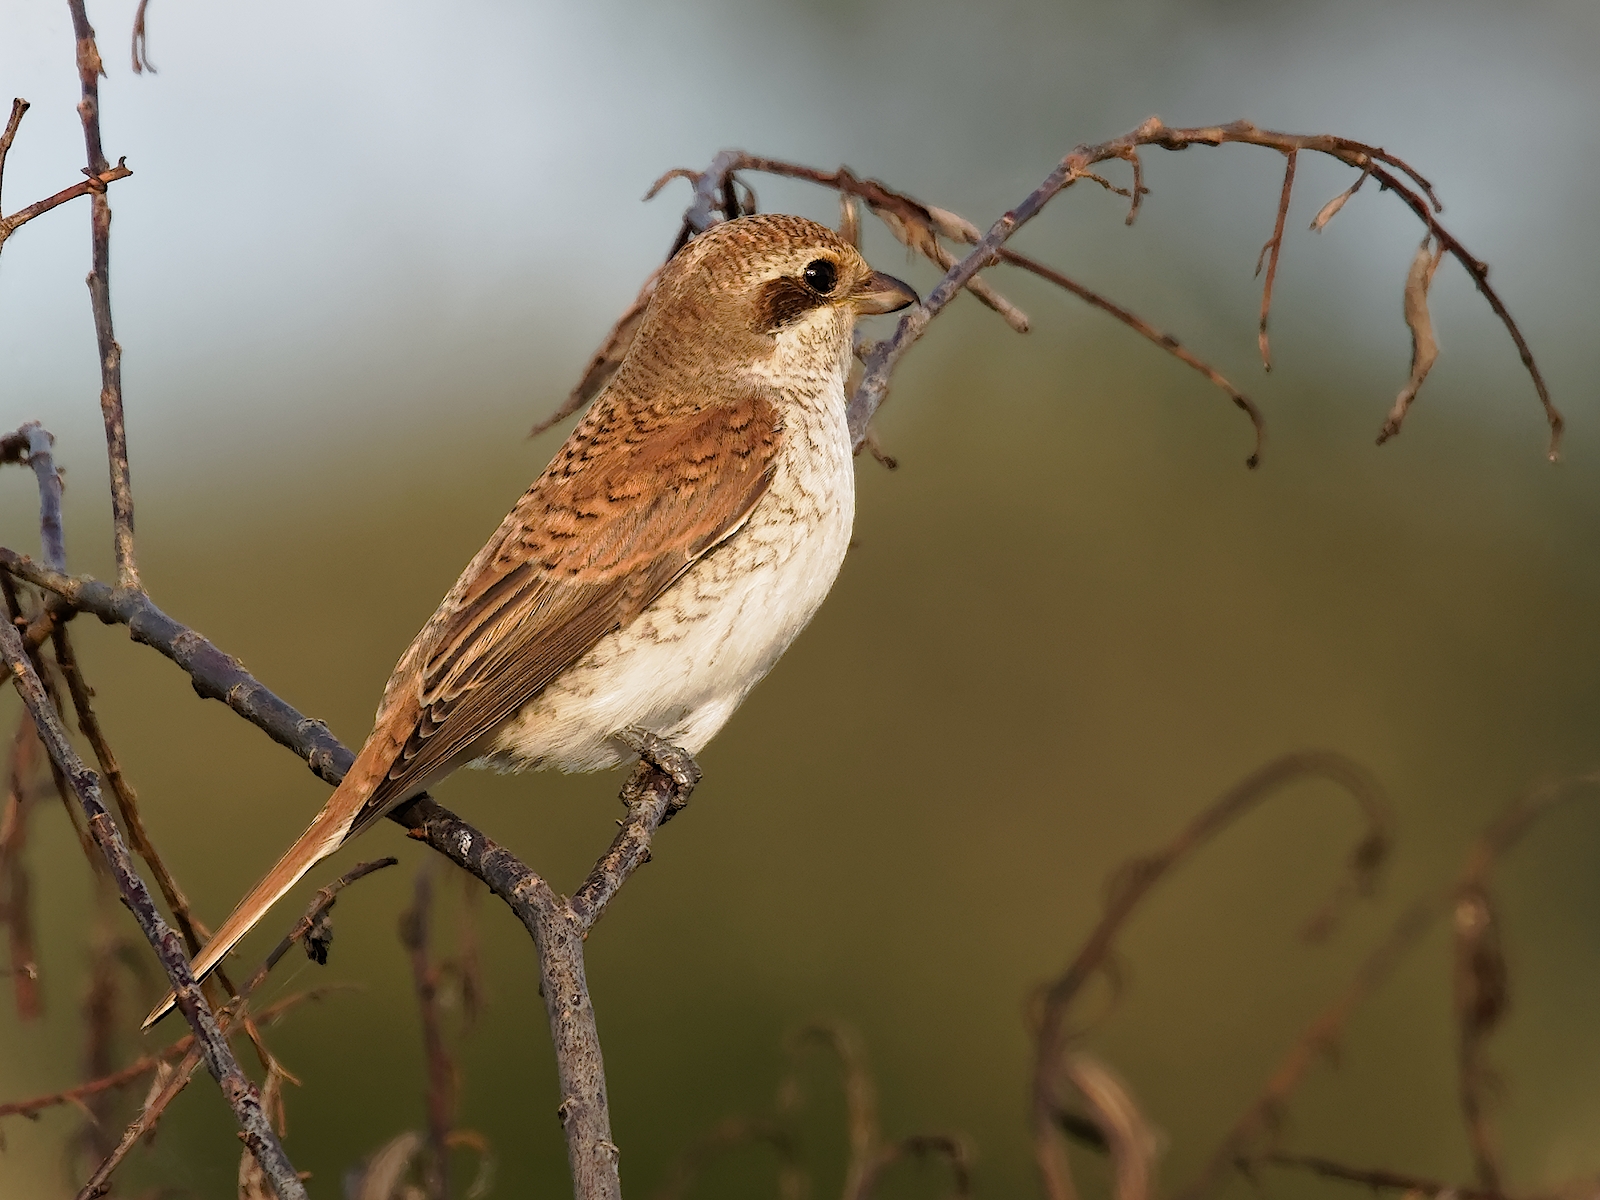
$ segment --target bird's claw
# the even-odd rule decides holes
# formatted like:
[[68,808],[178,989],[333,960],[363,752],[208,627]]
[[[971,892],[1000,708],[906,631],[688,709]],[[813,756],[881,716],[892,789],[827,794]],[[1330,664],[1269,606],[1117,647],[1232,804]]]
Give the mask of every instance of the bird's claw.
[[616,737],[646,764],[670,777],[674,781],[676,797],[674,809],[681,808],[687,801],[688,796],[700,782],[701,770],[693,757],[687,751],[649,731],[634,726],[619,732]]

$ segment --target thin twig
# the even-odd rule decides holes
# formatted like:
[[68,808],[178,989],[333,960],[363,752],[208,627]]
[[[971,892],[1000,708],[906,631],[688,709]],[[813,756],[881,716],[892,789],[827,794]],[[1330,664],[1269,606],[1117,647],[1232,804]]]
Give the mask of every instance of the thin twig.
[[1248,416],[1255,436],[1253,448],[1246,461],[1248,468],[1259,466],[1265,438],[1265,422],[1259,407],[1217,370],[1183,346],[1176,338],[1153,327],[1129,310],[1061,273],[1035,260],[1008,249],[1002,249],[999,254],[1002,261],[1015,265],[1051,282],[1112,316],[1204,376],[1227,395]]
[[103,196],[109,183],[130,177],[133,172],[126,165],[125,157],[114,167],[109,167],[59,191],[8,216],[0,217],[0,247],[21,227],[36,218],[74,199],[87,195]]
[[949,1165],[955,1197],[966,1198],[972,1195],[971,1153],[963,1139],[951,1134],[917,1134],[901,1138],[881,1148],[866,1167],[854,1191],[847,1190],[844,1194],[847,1200],[871,1200],[889,1168],[908,1159],[940,1158]]
[[1178,1200],[1201,1200],[1214,1192],[1231,1170],[1261,1158],[1260,1143],[1281,1126],[1289,1099],[1314,1064],[1331,1056],[1356,1009],[1388,978],[1444,910],[1444,896],[1416,902],[1401,915],[1383,941],[1364,959],[1349,983],[1315,1018],[1279,1061],[1259,1094],[1226,1134],[1194,1180],[1179,1193]]
[[36,756],[41,747],[30,720],[23,713],[13,736],[7,766],[7,792],[5,808],[0,815],[0,909],[8,928],[8,972],[12,978],[18,1018],[25,1021],[37,1019],[43,1012],[33,934],[30,876],[22,856],[26,847],[28,823],[33,798],[30,783],[36,769]]
[[[115,340],[110,304],[109,259],[111,213],[104,186],[92,194],[92,268],[88,280],[97,338],[102,380],[100,400],[107,444],[118,587],[127,591],[141,587],[134,551],[134,515],[123,406],[121,372],[121,348]],[[100,126],[98,79],[104,73],[94,34],[87,17],[84,0],[67,0],[73,21],[81,98],[78,109],[84,133],[90,179],[98,179],[110,169],[103,150]]]
[[[1461,1200],[1507,1200],[1499,1190],[1474,1188],[1380,1168],[1362,1168],[1350,1166],[1317,1156],[1277,1152],[1259,1157],[1256,1162],[1279,1167],[1304,1170],[1321,1177],[1356,1184],[1372,1190],[1402,1191],[1428,1197],[1443,1198],[1447,1196]],[[1537,1200],[1531,1196],[1524,1196],[1519,1200]]]
[[799,1176],[797,1148],[793,1137],[774,1119],[736,1116],[725,1119],[682,1152],[668,1168],[666,1180],[653,1195],[653,1200],[681,1200],[710,1164],[734,1149],[751,1144],[769,1145],[779,1157],[781,1175],[779,1193],[781,1200],[799,1200],[803,1192],[795,1186]]
[[[1098,179],[1091,167],[1113,158],[1129,159],[1136,168],[1130,219],[1144,190],[1137,154],[1142,145],[1180,151],[1191,146],[1256,145],[1284,153],[1304,151],[1325,154],[1363,172],[1344,200],[1369,176],[1403,199],[1447,252],[1466,267],[1479,291],[1506,328],[1533,383],[1550,429],[1549,458],[1557,458],[1564,421],[1554,404],[1522,332],[1487,279],[1488,268],[1440,225],[1434,213],[1442,207],[1428,180],[1402,160],[1378,147],[1330,135],[1301,135],[1261,129],[1247,121],[1193,128],[1169,128],[1154,116],[1129,133],[1094,145],[1080,145],[1028,196],[975,241],[975,249],[948,272],[922,305],[907,312],[890,338],[876,345],[850,403],[850,428],[859,446],[872,417],[884,400],[890,375],[905,352],[922,336],[931,320],[983,269],[992,263],[1007,240],[1057,194],[1081,179]],[[888,214],[939,229],[940,235],[963,240],[957,232],[937,226],[932,208],[843,169],[831,172],[727,150],[718,153],[703,172],[673,172],[661,181],[681,174],[694,181],[694,195],[673,252],[692,234],[706,229],[715,220],[716,199],[725,179],[737,171],[758,171],[812,182],[863,198],[880,218]],[[1342,203],[1342,199],[1318,215],[1322,225]]]
[[1286,155],[1285,173],[1273,233],[1258,258],[1256,273],[1261,274],[1262,258],[1266,259],[1266,276],[1263,287],[1258,333],[1258,344],[1265,371],[1271,371],[1271,359],[1268,335],[1268,324],[1274,284],[1277,271],[1295,174],[1298,150],[1289,150]]
[[52,759],[69,781],[85,813],[91,835],[105,857],[125,904],[130,908],[170,979],[180,1008],[203,1048],[207,1064],[234,1113],[243,1138],[267,1173],[282,1200],[304,1200],[305,1191],[268,1122],[255,1089],[241,1071],[193,975],[176,934],[160,916],[99,793],[98,779],[78,758],[17,633],[9,623],[0,623],[0,653]]
[[66,561],[61,504],[63,489],[61,477],[53,455],[54,437],[38,421],[23,424],[15,431],[0,437],[0,465],[18,463],[30,466],[36,476],[39,498],[41,557],[53,570],[66,571]]
[[3,132],[0,132],[0,189],[3,189],[4,174],[6,159],[15,140],[22,118],[30,106],[29,102],[20,97],[14,98],[10,114]]
[[852,1027],[836,1021],[813,1023],[800,1031],[797,1041],[818,1043],[831,1049],[840,1064],[846,1107],[847,1138],[849,1150],[842,1194],[845,1200],[865,1200],[881,1168],[875,1169],[880,1153],[882,1137],[878,1114],[877,1091],[859,1035]]
[[416,874],[413,905],[400,916],[400,940],[409,952],[422,1029],[427,1072],[426,1106],[429,1153],[422,1173],[427,1200],[448,1200],[450,1192],[448,1139],[453,1122],[454,1102],[454,1069],[445,1046],[438,1001],[439,970],[429,959],[429,920],[432,897],[429,864],[425,863]]
[[1369,888],[1388,851],[1390,821],[1387,800],[1378,782],[1363,767],[1343,755],[1321,750],[1284,755],[1260,768],[1228,790],[1159,851],[1129,861],[1113,874],[1102,918],[1063,973],[1044,990],[1037,1031],[1031,1121],[1037,1164],[1046,1195],[1054,1200],[1073,1196],[1070,1174],[1056,1136],[1056,1114],[1060,1107],[1057,1078],[1070,1035],[1066,1017],[1074,999],[1110,956],[1121,929],[1153,887],[1173,869],[1245,813],[1288,784],[1318,777],[1339,785],[1359,804],[1367,827],[1349,858],[1348,880],[1313,923],[1325,926],[1330,912],[1351,891]]
[[[187,1035],[153,1058],[145,1073],[156,1071],[157,1078],[139,1113],[125,1130],[118,1144],[78,1191],[76,1200],[95,1200],[109,1192],[112,1175],[140,1139],[152,1133],[161,1116],[187,1085],[201,1064],[202,1056],[192,1035]],[[302,1002],[319,1000],[331,992],[348,990],[347,986],[335,985],[290,995],[262,1010],[250,1019],[257,1027],[265,1027]],[[183,1056],[177,1067],[167,1067],[167,1063],[181,1052]],[[226,1030],[231,1038],[235,1025],[229,1023]]]
[[1539,785],[1518,798],[1476,841],[1448,900],[1452,911],[1454,950],[1452,976],[1453,1003],[1457,1028],[1458,1098],[1479,1185],[1486,1190],[1500,1190],[1504,1179],[1489,1107],[1492,1073],[1486,1061],[1486,1042],[1509,1008],[1509,974],[1501,944],[1491,882],[1494,871],[1504,857],[1537,822],[1562,803],[1600,787],[1600,772]]
[[305,942],[307,956],[320,963],[326,963],[332,934],[327,918],[339,895],[346,887],[374,872],[397,865],[399,860],[391,855],[378,859],[359,863],[337,879],[316,892],[303,915],[267,956],[262,965],[246,980],[239,993],[239,1000],[246,1000],[265,980],[268,974],[296,943]]
[[189,900],[156,849],[143,823],[136,793],[124,774],[92,707],[92,690],[85,681],[65,626],[57,625],[52,633],[55,658],[72,700],[79,728],[89,742],[94,753],[103,778],[109,786],[133,847],[150,869],[192,956],[209,937],[209,930],[195,918]]

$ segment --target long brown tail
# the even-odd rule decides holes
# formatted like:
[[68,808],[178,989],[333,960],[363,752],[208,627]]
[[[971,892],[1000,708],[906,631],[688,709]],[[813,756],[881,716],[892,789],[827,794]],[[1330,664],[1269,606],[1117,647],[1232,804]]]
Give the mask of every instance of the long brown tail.
[[[247,894],[190,965],[195,979],[202,980],[265,915],[273,905],[315,864],[335,851],[350,833],[357,816],[385,772],[377,763],[382,753],[375,734],[321,811],[266,876]],[[175,996],[169,992],[147,1017],[142,1028],[148,1028],[173,1008]]]

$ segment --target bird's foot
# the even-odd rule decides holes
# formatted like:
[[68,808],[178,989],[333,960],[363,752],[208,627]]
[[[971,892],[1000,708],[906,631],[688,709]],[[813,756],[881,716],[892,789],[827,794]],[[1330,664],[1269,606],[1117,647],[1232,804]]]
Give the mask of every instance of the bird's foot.
[[[663,821],[687,805],[689,796],[700,781],[702,773],[694,758],[689,752],[649,731],[636,727],[630,727],[616,733],[616,738],[636,754],[645,766],[668,776],[674,783],[672,801]],[[624,802],[631,789],[624,789]]]

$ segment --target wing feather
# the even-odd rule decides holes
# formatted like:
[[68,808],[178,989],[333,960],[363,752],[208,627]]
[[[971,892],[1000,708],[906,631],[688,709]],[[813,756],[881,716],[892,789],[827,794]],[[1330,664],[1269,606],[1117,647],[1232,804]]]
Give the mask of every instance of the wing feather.
[[377,730],[386,733],[395,755],[346,836],[360,832],[400,801],[452,769],[486,737],[611,632],[633,621],[697,560],[740,526],[771,483],[783,427],[774,402],[759,395],[677,417],[633,414],[628,421],[602,410],[587,418],[464,573],[398,665],[379,713]]

